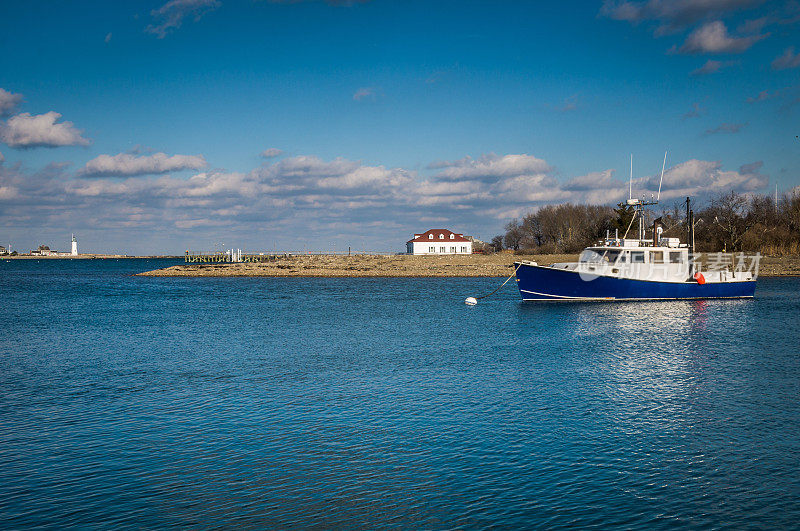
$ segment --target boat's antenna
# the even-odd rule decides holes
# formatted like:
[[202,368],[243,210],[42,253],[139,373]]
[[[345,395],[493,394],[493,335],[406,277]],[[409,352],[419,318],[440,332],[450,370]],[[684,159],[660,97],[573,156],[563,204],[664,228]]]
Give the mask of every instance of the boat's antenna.
[[667,151],[665,151],[664,162],[663,160],[661,176],[659,184],[658,195],[656,201],[657,203],[660,199],[660,195],[663,179],[664,173],[667,154]]
[[629,190],[629,199],[632,199],[632,162],[633,156],[631,152],[630,159],[630,169]]
[[776,182],[775,195],[775,205],[776,215],[778,211],[778,185]]

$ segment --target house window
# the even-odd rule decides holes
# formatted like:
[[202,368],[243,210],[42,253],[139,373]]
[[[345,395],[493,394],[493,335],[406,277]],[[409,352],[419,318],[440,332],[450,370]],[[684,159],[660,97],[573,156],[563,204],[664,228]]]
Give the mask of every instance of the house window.
[[450,234],[450,239],[454,239],[454,234]]
[[440,248],[440,253],[444,253],[446,252],[446,248],[443,246],[441,247]]
[[440,234],[439,237],[440,239],[444,239],[444,234]]
[[466,246],[462,246],[461,249],[461,253],[466,253],[467,251],[467,250]]
[[435,251],[435,247],[431,246],[430,248],[429,246],[429,252],[434,253]]
[[455,253],[456,251],[456,247],[450,247],[450,251],[451,253]]
[[429,234],[429,239],[433,239],[433,234]]

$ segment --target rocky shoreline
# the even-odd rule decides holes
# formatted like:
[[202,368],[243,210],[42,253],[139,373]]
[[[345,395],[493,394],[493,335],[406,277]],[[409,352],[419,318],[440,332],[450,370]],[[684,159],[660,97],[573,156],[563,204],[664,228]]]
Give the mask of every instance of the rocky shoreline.
[[355,255],[351,256],[307,255],[281,257],[272,262],[260,263],[188,263],[139,274],[143,276],[174,277],[507,277],[513,272],[513,262],[521,258],[536,260],[543,264],[574,260],[578,255],[542,255],[521,257],[506,253],[489,255],[412,256],[406,255]]
[[[507,277],[513,272],[513,262],[520,260],[533,260],[543,265],[577,260],[577,255],[529,255],[521,256],[508,253],[486,255],[417,256],[399,255],[356,255],[352,256],[306,255],[281,257],[272,262],[260,263],[188,263],[142,273],[139,276],[162,277]],[[800,257],[762,257],[759,274],[763,276],[800,276]]]

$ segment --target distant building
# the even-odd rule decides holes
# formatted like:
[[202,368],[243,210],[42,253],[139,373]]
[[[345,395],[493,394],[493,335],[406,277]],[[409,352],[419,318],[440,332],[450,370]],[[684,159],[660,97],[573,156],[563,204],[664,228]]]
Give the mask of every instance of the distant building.
[[470,236],[464,236],[472,242],[472,250],[473,254],[484,253],[489,250],[489,244],[477,238]]
[[48,245],[41,245],[35,250],[31,250],[29,254],[32,256],[58,256],[62,257],[66,256],[70,256],[70,253],[65,252],[56,250],[51,250]]
[[4,255],[9,253],[9,252],[4,246],[0,246],[0,255]]
[[446,229],[431,229],[421,234],[414,234],[414,238],[407,242],[407,254],[422,255],[472,254],[472,242],[460,233],[455,233]]
[[71,241],[71,253],[69,253],[73,256],[78,256],[77,241],[73,232],[72,236]]

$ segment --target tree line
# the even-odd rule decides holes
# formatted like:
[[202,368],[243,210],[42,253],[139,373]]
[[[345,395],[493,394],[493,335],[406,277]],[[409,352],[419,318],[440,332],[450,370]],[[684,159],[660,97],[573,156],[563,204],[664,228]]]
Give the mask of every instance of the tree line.
[[[733,191],[716,196],[705,204],[694,206],[696,252],[759,252],[770,255],[800,255],[800,191],[794,190],[777,199],[769,195],[745,195]],[[607,230],[613,236],[617,230],[621,238],[628,230],[628,237],[638,238],[638,219],[633,222],[634,208],[621,202],[615,208],[610,206],[569,203],[545,206],[518,219],[511,220],[505,227],[505,233],[494,237],[490,246],[496,251],[508,249],[521,253],[541,254],[576,253],[605,237]],[[646,229],[652,229],[654,219],[659,218],[664,229],[663,237],[678,237],[686,244],[688,230],[684,202],[675,202],[671,208],[645,211],[644,222]]]

